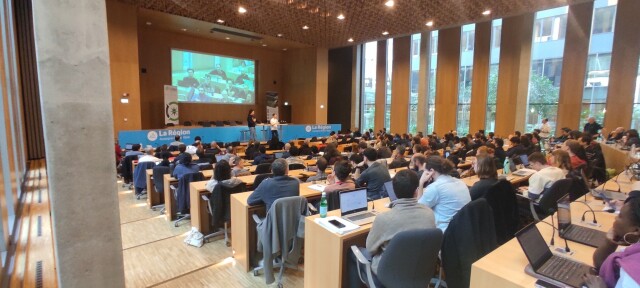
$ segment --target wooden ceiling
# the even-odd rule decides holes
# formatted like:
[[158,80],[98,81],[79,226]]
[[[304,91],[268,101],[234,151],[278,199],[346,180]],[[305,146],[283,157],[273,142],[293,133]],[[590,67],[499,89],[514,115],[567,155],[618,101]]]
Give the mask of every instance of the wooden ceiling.
[[[273,37],[278,37],[303,44],[321,47],[333,48],[406,35],[421,32],[511,16],[572,4],[585,2],[594,0],[396,0],[393,7],[386,7],[387,0],[119,0],[138,7],[212,23],[211,28],[225,26]],[[435,24],[431,28],[425,25],[429,20]],[[247,13],[239,13],[239,7],[245,8]],[[486,10],[490,10],[491,14],[487,16],[481,13]],[[336,17],[342,13],[346,19],[340,20]],[[218,19],[224,20],[223,24],[217,24]],[[383,31],[388,31],[389,35],[382,35]],[[348,42],[348,38],[353,38],[354,42]],[[303,26],[309,27],[306,31]]]

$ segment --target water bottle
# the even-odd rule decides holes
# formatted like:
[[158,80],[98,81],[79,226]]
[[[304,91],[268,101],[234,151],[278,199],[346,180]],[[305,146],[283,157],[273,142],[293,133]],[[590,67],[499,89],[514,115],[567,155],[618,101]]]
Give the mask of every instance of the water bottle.
[[327,214],[328,207],[327,202],[326,196],[326,192],[322,192],[321,199],[320,203],[319,212],[321,218],[326,218]]
[[507,157],[506,157],[503,164],[503,174],[505,174],[505,175],[510,173],[510,159]]

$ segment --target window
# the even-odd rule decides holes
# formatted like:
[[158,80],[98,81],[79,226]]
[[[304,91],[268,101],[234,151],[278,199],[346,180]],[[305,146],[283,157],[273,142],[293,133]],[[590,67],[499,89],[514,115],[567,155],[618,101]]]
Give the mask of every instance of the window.
[[[564,53],[564,36],[566,32],[566,21],[568,10],[567,6],[536,12],[532,48],[531,72],[529,82],[525,132],[529,132],[538,126],[543,118],[549,118],[549,124],[553,132],[555,128],[557,116],[557,106],[559,94],[559,87],[561,79],[563,51]],[[551,40],[563,40],[555,42]]]
[[469,133],[470,112],[471,104],[471,94],[473,70],[473,49],[469,49],[469,46],[473,47],[474,43],[475,28],[475,24],[471,24],[462,26],[462,36],[461,40],[464,45],[461,45],[460,67],[459,74],[459,81],[457,122],[456,129],[459,135],[463,135]]
[[500,43],[502,20],[500,19],[492,20],[492,28],[491,42],[492,44],[490,54],[490,62],[488,86],[485,128],[486,132],[490,132],[495,131],[495,118],[497,98],[498,77],[500,54]]
[[387,39],[387,52],[386,75],[386,87],[385,108],[384,127],[386,127],[388,132],[390,130],[390,116],[391,112],[392,84],[392,74],[393,52],[393,39]]
[[363,82],[362,97],[361,130],[363,132],[369,129],[373,129],[375,124],[374,120],[375,118],[375,101],[376,79],[377,46],[377,42],[373,41],[374,42],[369,42],[363,45],[363,59],[362,63],[363,69]]
[[412,35],[411,58],[411,76],[410,83],[411,91],[410,89],[409,107],[408,132],[414,134],[417,132],[417,126],[418,94],[420,62],[420,48],[421,34],[417,33]]
[[430,49],[429,53],[430,57],[429,78],[428,85],[426,117],[427,121],[427,131],[424,132],[428,134],[433,132],[434,124],[435,104],[436,82],[436,78],[438,47],[438,31],[432,31],[431,33]]
[[640,62],[638,66],[638,71],[636,81],[636,85],[634,97],[634,101],[632,118],[631,129],[640,129]]
[[[582,127],[587,121],[588,117],[593,116],[599,124],[604,124],[604,120],[608,90],[610,64],[613,41],[613,33],[604,34],[601,33],[612,32],[617,7],[616,3],[609,0],[596,0],[594,3],[594,14],[592,24],[592,34],[590,40],[589,55],[587,61],[587,66],[585,78],[579,127]],[[600,33],[603,35],[595,35]]]

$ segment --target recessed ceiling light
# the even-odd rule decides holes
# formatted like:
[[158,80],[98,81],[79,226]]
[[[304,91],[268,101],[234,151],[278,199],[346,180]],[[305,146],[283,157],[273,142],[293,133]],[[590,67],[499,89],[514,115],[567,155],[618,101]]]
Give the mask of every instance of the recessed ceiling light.
[[268,45],[266,44],[262,44],[263,47],[266,47]]
[[337,17],[337,19],[341,20],[345,19],[345,18],[344,14],[339,14]]
[[430,27],[433,26],[434,22],[432,21],[428,21],[425,25]]
[[349,42],[353,42],[354,41],[353,38],[349,38],[348,41]]
[[226,22],[222,19],[217,19],[217,21],[216,22],[220,24],[222,24]]
[[321,104],[320,107],[322,110],[325,106]]
[[388,31],[384,31],[383,33],[382,31],[382,35],[387,35],[390,33]]
[[230,37],[225,37],[226,40],[230,40]]
[[385,6],[389,7],[393,7],[395,3],[393,0],[390,0],[385,2]]
[[282,33],[278,33],[277,36],[278,37],[283,37],[283,34]]
[[152,22],[147,21],[146,24],[146,25],[150,25],[148,26],[152,25]]
[[243,7],[241,6],[238,8],[238,12],[242,14],[247,12],[247,10]]
[[281,50],[286,51],[287,51],[287,48],[284,48]]
[[309,29],[309,26],[306,25],[302,27],[302,29],[307,30]]
[[186,28],[182,28],[181,30],[186,32],[188,30]]
[[491,10],[486,10],[482,12],[483,13],[481,14],[486,16],[491,14]]

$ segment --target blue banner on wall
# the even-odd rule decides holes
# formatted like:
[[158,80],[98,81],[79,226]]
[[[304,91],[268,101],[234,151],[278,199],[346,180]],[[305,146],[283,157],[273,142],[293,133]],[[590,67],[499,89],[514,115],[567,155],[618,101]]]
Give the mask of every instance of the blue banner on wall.
[[[243,141],[242,136],[243,131],[248,131],[247,126],[229,126],[225,127],[204,127],[146,130],[119,131],[118,140],[120,146],[123,147],[128,143],[135,144],[139,143],[145,146],[150,145],[154,147],[173,142],[176,136],[181,136],[181,142],[188,144],[193,143],[196,136],[200,136],[203,143],[209,143],[213,141],[222,142],[226,142]],[[332,130],[337,132],[341,130],[341,124],[310,124],[308,125],[281,125],[281,141],[286,142],[300,138],[323,137],[328,136]],[[262,141],[267,141],[271,135],[269,126],[264,126],[260,125],[256,127],[258,139]]]

